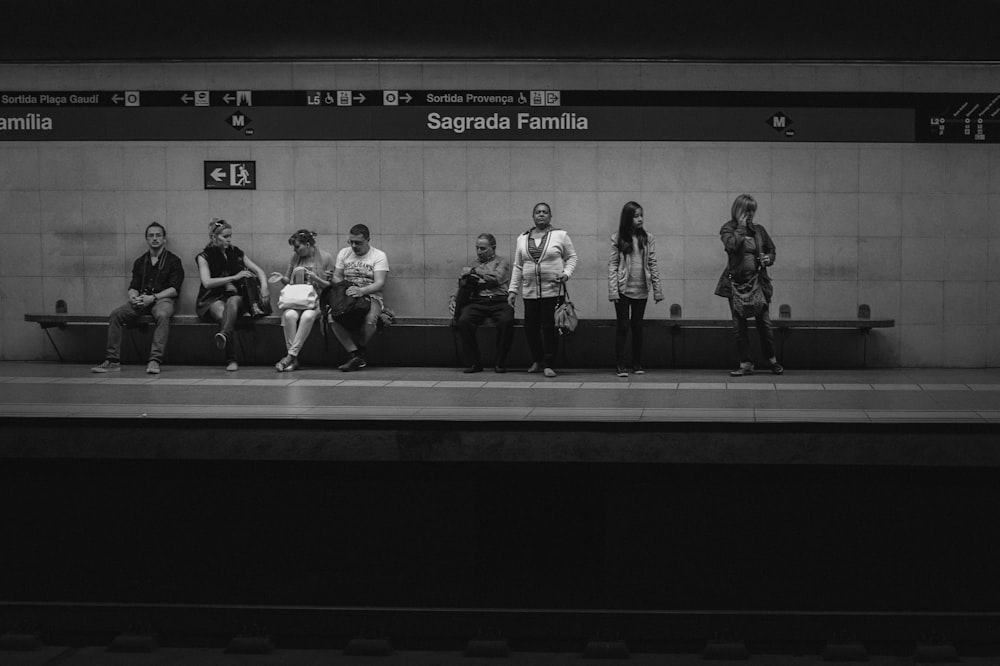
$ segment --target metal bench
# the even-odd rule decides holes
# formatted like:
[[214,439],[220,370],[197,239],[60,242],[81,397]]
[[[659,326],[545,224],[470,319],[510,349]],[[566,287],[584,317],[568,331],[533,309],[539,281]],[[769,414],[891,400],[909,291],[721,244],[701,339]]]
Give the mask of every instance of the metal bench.
[[[83,326],[107,326],[109,314],[32,313],[27,313],[23,316],[25,321],[39,324],[48,338],[60,361],[64,363],[64,359],[55,340],[50,333],[50,329],[65,330],[72,327]],[[451,317],[396,317],[393,327],[447,327],[451,325]],[[255,326],[281,326],[281,315],[271,315],[255,319],[243,317],[237,320],[237,330],[252,331]],[[171,327],[183,327],[196,326],[218,328],[218,323],[203,321],[193,314],[176,314],[171,317]],[[151,315],[145,315],[138,318],[129,328],[144,330],[155,323]],[[141,355],[132,336],[127,336],[130,340],[136,355]],[[514,325],[521,326],[522,322],[519,318]],[[485,326],[492,326],[492,322],[485,322]],[[456,342],[456,359],[459,356]]]
[[[785,306],[781,306],[777,317],[772,319],[782,345],[791,331],[797,329],[854,329],[864,336],[863,368],[867,366],[867,336],[873,328],[893,328],[896,322],[892,319],[872,319],[864,315],[868,314],[867,306],[861,306],[857,318],[822,319],[818,318],[791,318]],[[63,358],[49,330],[55,328],[63,330],[78,326],[107,326],[108,314],[28,313],[23,316],[25,321],[36,323],[44,330],[61,362]],[[730,329],[733,322],[727,318],[685,318],[680,315],[680,307],[675,305],[671,307],[671,317],[662,319],[646,319],[645,326],[651,329],[665,328],[671,331],[671,364],[676,365],[674,338],[685,329]],[[448,327],[451,323],[451,317],[397,317],[392,328],[421,327]],[[280,315],[271,315],[255,320],[244,318],[238,324],[239,329],[250,330],[255,326],[281,326]],[[171,326],[193,326],[218,327],[216,323],[203,322],[194,314],[179,314],[171,317]],[[612,318],[580,318],[580,327],[616,327],[616,320]],[[143,316],[137,320],[136,327],[147,327],[153,323],[152,316]],[[519,318],[514,325],[521,326],[523,322]],[[486,326],[493,325],[487,321]]]

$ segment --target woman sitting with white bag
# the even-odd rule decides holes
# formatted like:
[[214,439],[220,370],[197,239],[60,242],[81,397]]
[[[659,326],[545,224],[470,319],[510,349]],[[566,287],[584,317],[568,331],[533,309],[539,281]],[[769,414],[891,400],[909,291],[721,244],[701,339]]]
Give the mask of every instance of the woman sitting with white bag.
[[274,271],[268,280],[273,283],[281,282],[285,285],[281,291],[278,304],[281,314],[287,353],[275,366],[278,372],[293,371],[299,368],[298,355],[320,313],[318,294],[331,284],[324,277],[327,271],[333,271],[334,259],[332,255],[316,247],[316,232],[301,229],[295,232],[288,241],[294,250],[285,275]]

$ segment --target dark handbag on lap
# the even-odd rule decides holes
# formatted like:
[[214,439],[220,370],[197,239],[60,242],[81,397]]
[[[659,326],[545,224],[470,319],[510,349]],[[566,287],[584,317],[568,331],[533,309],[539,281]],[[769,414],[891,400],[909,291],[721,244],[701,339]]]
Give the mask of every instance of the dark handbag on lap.
[[333,320],[345,326],[350,327],[360,322],[371,308],[371,301],[369,296],[355,297],[347,295],[346,290],[353,285],[347,281],[343,281],[325,288],[320,296],[320,304],[325,320]]
[[460,277],[458,283],[458,289],[455,296],[455,309],[452,317],[451,326],[456,326],[462,310],[476,293],[480,286],[477,277],[471,274],[467,274]]
[[238,290],[243,299],[245,313],[255,319],[263,317],[272,314],[272,306],[269,297],[265,298],[261,293],[259,281],[255,279],[244,278],[240,283]]

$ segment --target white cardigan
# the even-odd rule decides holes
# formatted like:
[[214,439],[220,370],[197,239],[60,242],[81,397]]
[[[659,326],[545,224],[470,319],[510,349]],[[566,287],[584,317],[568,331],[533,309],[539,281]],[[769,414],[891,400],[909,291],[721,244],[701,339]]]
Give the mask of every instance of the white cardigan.
[[535,299],[559,296],[560,287],[559,278],[564,274],[570,278],[579,260],[567,231],[552,228],[542,240],[540,261],[534,262],[528,251],[528,240],[531,230],[522,233],[517,239],[510,284],[507,292],[521,295],[524,299]]

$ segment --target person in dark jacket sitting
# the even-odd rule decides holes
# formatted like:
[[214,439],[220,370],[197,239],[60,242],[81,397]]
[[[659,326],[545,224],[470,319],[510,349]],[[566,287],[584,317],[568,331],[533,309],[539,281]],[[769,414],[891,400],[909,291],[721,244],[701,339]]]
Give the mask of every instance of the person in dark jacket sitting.
[[729,299],[740,365],[729,374],[735,377],[754,374],[754,366],[750,354],[748,318],[737,313],[732,307],[732,283],[745,284],[758,277],[768,306],[754,318],[762,350],[772,373],[780,375],[784,370],[775,357],[773,329],[768,308],[773,295],[773,286],[766,268],[774,264],[776,253],[774,242],[764,227],[754,222],[754,217],[757,210],[757,203],[749,194],[741,194],[735,200],[731,209],[731,219],[720,228],[720,237],[727,254],[727,264],[720,277],[715,291],[716,295]]
[[149,250],[134,262],[128,291],[129,301],[116,309],[109,315],[106,356],[104,361],[91,369],[95,374],[120,371],[120,351],[123,333],[123,328],[145,314],[151,314],[156,322],[146,370],[148,374],[159,374],[169,334],[170,319],[182,286],[184,275],[182,264],[177,256],[166,249],[166,231],[162,225],[154,221],[145,229],[145,239]]
[[201,284],[196,305],[197,314],[202,321],[220,322],[220,330],[214,335],[217,348],[225,350],[228,371],[238,370],[235,352],[234,330],[237,317],[258,304],[245,302],[240,288],[245,280],[258,280],[261,298],[267,299],[269,294],[267,279],[263,270],[256,264],[238,247],[232,244],[232,226],[224,220],[215,219],[209,224],[210,242],[196,257]]
[[478,326],[489,319],[495,320],[497,329],[496,354],[493,371],[505,374],[508,354],[513,339],[514,327],[514,309],[507,301],[507,290],[511,274],[511,265],[508,259],[496,255],[496,239],[491,233],[481,233],[476,240],[476,263],[462,269],[462,279],[472,283],[467,300],[456,313],[456,296],[452,297],[449,310],[456,317],[455,324],[461,343],[467,373],[479,372],[483,370],[476,335]]

